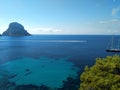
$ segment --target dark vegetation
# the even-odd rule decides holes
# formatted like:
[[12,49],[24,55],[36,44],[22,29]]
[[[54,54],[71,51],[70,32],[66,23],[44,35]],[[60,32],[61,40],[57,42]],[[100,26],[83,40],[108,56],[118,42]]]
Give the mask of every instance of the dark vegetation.
[[86,66],[85,69],[85,70],[82,74],[80,78],[81,80],[81,82],[79,90],[120,90],[120,57],[119,55],[115,55],[113,56],[107,56],[106,58],[100,59],[102,58],[97,58],[96,61],[95,65],[94,65],[91,67]]

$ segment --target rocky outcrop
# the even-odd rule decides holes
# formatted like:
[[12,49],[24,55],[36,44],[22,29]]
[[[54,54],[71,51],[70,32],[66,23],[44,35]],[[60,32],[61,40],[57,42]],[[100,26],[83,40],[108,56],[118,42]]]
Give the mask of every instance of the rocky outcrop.
[[5,36],[30,36],[30,35],[24,28],[24,26],[16,22],[11,22],[13,23],[10,23],[8,28],[5,32],[4,31],[2,35]]

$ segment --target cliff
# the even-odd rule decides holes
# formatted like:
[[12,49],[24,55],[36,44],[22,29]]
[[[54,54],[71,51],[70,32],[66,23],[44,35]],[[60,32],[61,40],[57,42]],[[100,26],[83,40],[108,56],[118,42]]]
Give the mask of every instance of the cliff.
[[4,31],[2,35],[5,36],[30,36],[30,35],[24,28],[24,26],[16,22],[12,22],[11,24],[10,22],[8,29],[5,31]]

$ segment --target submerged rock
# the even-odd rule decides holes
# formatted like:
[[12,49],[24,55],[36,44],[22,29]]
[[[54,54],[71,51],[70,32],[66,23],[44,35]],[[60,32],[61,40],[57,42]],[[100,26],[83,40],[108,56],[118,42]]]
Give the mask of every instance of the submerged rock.
[[[12,90],[53,90],[51,88],[45,85],[38,86],[30,84],[28,85],[19,85],[15,87],[16,88]],[[56,90],[56,89],[55,88],[55,90]]]
[[24,28],[24,26],[16,22],[11,22],[13,23],[10,23],[8,28],[5,32],[4,31],[2,35],[5,36],[30,36],[30,35]]

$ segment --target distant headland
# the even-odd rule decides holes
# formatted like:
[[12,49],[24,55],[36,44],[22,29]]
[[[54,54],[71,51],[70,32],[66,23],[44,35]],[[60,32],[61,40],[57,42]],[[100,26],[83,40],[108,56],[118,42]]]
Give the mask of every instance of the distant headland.
[[10,22],[8,29],[7,30],[3,32],[2,36],[28,36],[32,35],[28,33],[24,28],[24,26],[17,22],[12,22],[11,24]]

